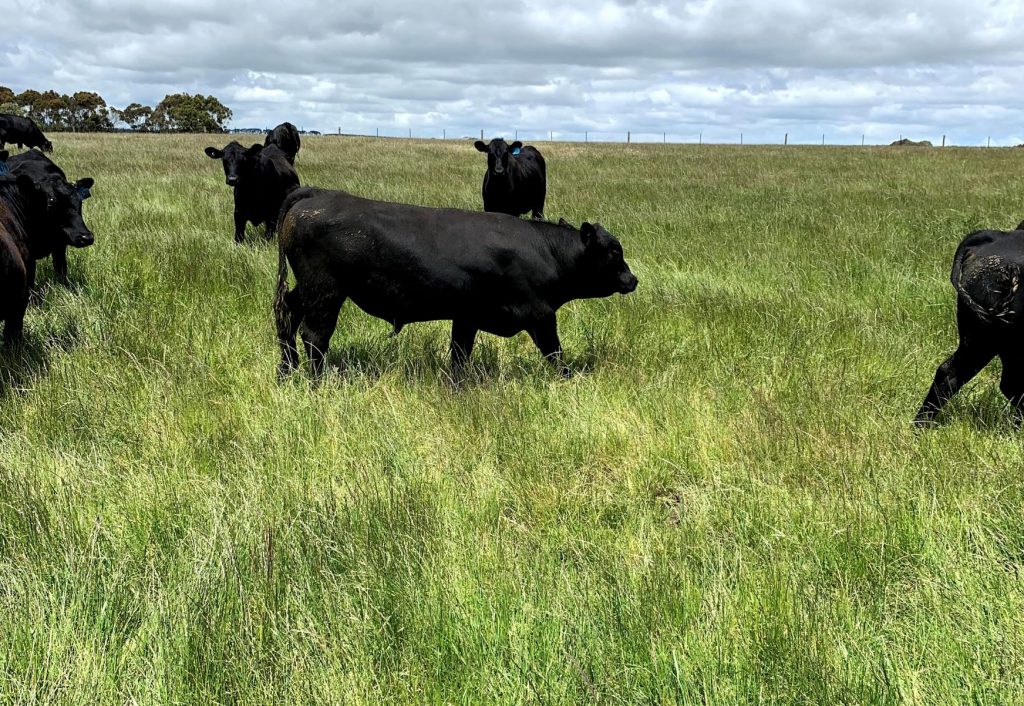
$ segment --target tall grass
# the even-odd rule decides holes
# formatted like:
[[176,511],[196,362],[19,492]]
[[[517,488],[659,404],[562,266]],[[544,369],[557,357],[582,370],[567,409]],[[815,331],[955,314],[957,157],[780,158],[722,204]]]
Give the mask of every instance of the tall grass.
[[[620,238],[641,286],[630,296],[570,304],[559,314],[562,340],[577,376],[564,381],[546,366],[525,335],[509,340],[480,335],[473,381],[456,390],[447,381],[447,325],[420,323],[389,339],[390,326],[347,305],[329,356],[335,370],[318,386],[302,373],[278,385],[271,313],[277,247],[252,230],[244,247],[232,243],[230,191],[202,148],[225,138],[57,135],[55,158],[71,176],[97,179],[85,212],[97,245],[71,254],[71,287],[59,287],[45,264],[21,354],[0,350],[0,702],[81,704],[426,703],[766,703],[991,704],[1024,702],[1024,451],[989,369],[950,405],[939,429],[915,434],[909,424],[938,364],[956,344],[948,266],[959,237],[975,227],[1012,227],[1024,214],[1016,151],[589,145],[541,144],[549,165],[548,217],[599,221]],[[302,181],[387,200],[478,209],[484,160],[468,143],[307,138],[297,161]]]

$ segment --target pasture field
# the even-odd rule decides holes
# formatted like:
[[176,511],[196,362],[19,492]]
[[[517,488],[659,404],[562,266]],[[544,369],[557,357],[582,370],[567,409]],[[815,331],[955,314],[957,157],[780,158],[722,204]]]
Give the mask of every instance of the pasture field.
[[[7,704],[763,704],[997,704],[1024,703],[1024,447],[997,387],[997,363],[951,403],[936,429],[916,434],[909,425],[940,361],[955,348],[954,293],[947,279],[954,248],[965,233],[979,227],[1011,228],[1024,216],[1024,152],[1005,150],[540,144],[549,168],[548,218],[599,221],[618,236],[641,285],[633,295],[570,304],[559,313],[561,336],[576,376],[564,381],[545,365],[525,334],[510,340],[480,335],[471,379],[458,390],[447,380],[447,324],[418,324],[389,339],[390,326],[346,305],[329,357],[336,369],[318,386],[303,372],[279,385],[272,314],[277,248],[252,231],[244,247],[232,242],[231,197],[220,167],[201,148],[228,142],[224,136],[54,135],[55,159],[74,178],[91,175],[97,183],[84,209],[97,244],[70,254],[71,289],[51,284],[52,268],[40,265],[41,292],[29,313],[23,352],[0,351],[0,703]],[[303,182],[388,200],[479,209],[484,159],[468,142],[442,142],[306,137],[296,164]]]

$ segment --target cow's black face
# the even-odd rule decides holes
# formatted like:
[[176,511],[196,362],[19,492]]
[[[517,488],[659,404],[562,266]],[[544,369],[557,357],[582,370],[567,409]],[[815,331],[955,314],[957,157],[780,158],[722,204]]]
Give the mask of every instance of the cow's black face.
[[599,224],[584,223],[580,227],[580,236],[584,245],[586,287],[590,291],[589,296],[602,297],[616,293],[627,294],[635,290],[638,284],[638,280],[624,260],[622,247],[617,239]]
[[82,215],[82,200],[86,198],[94,182],[92,178],[84,178],[73,184],[55,175],[44,180],[38,184],[40,190],[45,197],[45,222],[53,240],[79,248],[91,245],[94,241],[94,235],[85,224]]
[[256,144],[247,149],[236,141],[232,141],[222,150],[211,147],[205,148],[205,152],[211,159],[222,159],[226,184],[232,187],[239,185],[244,179],[246,175],[252,168],[263,146]]
[[512,153],[521,148],[523,143],[516,141],[510,145],[500,138],[495,138],[488,144],[481,141],[475,141],[475,148],[479,151],[488,153],[488,171],[499,176],[503,176],[507,171]]

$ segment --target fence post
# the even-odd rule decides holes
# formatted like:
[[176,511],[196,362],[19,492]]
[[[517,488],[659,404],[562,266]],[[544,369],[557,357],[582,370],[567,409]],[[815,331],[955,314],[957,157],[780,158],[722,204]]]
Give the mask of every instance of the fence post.
[[784,139],[784,145],[788,145],[788,133],[786,133]]
[[631,132],[629,131],[627,131],[627,145],[630,144],[631,140]]
[[945,147],[946,141],[946,135],[943,135],[942,140],[942,147]]

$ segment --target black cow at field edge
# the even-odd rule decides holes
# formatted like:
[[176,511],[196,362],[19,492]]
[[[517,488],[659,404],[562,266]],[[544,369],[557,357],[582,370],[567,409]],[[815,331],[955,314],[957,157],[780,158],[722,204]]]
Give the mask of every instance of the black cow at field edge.
[[959,345],[955,352],[938,367],[934,380],[914,421],[919,426],[930,423],[951,397],[996,356],[1001,359],[1002,367],[1000,389],[1014,407],[1018,420],[1024,419],[1024,286],[1024,222],[1015,231],[982,230],[967,235],[960,244],[953,259],[951,282],[957,293],[957,318]]
[[285,122],[277,126],[267,133],[265,140],[264,146],[275,145],[285,153],[288,159],[289,163],[293,165],[301,144],[299,133],[295,126],[289,122]]
[[266,223],[266,237],[271,238],[276,231],[279,211],[285,196],[300,185],[298,176],[282,150],[275,145],[265,146],[254,144],[247,149],[237,142],[232,140],[223,150],[208,146],[204,151],[210,158],[222,160],[226,183],[234,190],[234,212],[235,242],[243,242],[246,221],[256,226]]
[[474,143],[477,150],[488,154],[488,167],[483,180],[482,193],[485,211],[509,214],[517,217],[529,211],[535,220],[542,220],[546,191],[546,164],[540,152],[532,146],[524,146],[518,141],[509,144],[500,138],[494,138],[489,144],[478,140]]
[[9,153],[0,151],[0,319],[4,324],[4,342],[8,345],[19,343],[22,337],[24,317],[28,302],[37,251],[46,244],[48,230],[47,226],[52,217],[48,210],[47,196],[28,175],[16,176],[7,172],[5,162]]
[[7,114],[0,114],[0,150],[7,144],[15,144],[20,148],[26,146],[30,148],[37,147],[46,152],[52,152],[53,145],[30,118]]
[[[36,260],[52,253],[54,270],[58,280],[63,284],[68,284],[67,246],[85,247],[93,243],[93,235],[85,226],[81,216],[82,202],[90,196],[94,181],[91,177],[82,178],[73,183],[68,181],[63,170],[45,155],[37,151],[32,150],[12,156],[7,162],[12,174],[29,176],[46,196],[48,208],[54,211],[51,229],[59,231],[68,226],[67,237],[63,240],[59,234],[52,235],[52,251],[43,252]],[[30,285],[34,285],[34,265]],[[81,221],[80,229],[75,221]]]
[[[278,374],[285,375],[298,367],[295,333],[301,322],[303,340],[314,376],[323,373],[324,359],[344,300],[350,298],[367,313],[390,322],[396,331],[409,322],[452,320],[450,348],[453,374],[459,378],[480,330],[507,338],[526,330],[543,355],[566,375],[556,323],[556,310],[569,301],[633,292],[638,282],[624,260],[619,241],[599,225],[583,224],[581,229],[487,213],[431,208],[369,200],[338,191],[304,188],[292,193],[283,203],[279,244],[279,279],[274,308],[282,357]],[[288,292],[287,275],[289,264],[296,278],[295,288]]]

